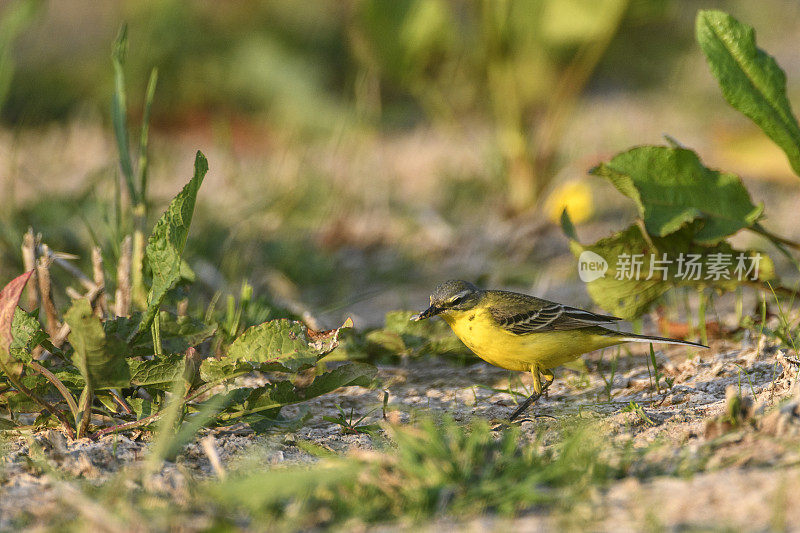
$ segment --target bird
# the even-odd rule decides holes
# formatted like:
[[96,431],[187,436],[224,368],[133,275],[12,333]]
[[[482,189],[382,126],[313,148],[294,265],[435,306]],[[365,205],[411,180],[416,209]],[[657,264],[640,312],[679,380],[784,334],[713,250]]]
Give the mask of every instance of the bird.
[[501,290],[483,290],[464,280],[448,280],[437,286],[430,297],[430,307],[410,318],[414,322],[438,316],[444,319],[458,338],[476,355],[492,365],[509,370],[530,372],[533,379],[533,392],[508,418],[512,422],[543,394],[555,378],[552,369],[574,360],[584,353],[628,342],[661,343],[684,345],[699,348],[709,348],[702,344],[670,338],[616,331],[602,326],[620,322],[621,318],[596,313],[520,293]]

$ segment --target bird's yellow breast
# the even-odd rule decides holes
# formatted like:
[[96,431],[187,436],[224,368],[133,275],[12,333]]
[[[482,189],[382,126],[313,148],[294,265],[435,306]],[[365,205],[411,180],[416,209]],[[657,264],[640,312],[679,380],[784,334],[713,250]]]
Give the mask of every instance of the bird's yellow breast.
[[620,341],[611,337],[594,334],[580,330],[539,332],[519,335],[510,332],[497,325],[487,309],[473,309],[466,311],[449,310],[439,315],[446,320],[458,338],[478,356],[493,365],[510,370],[529,371],[534,365],[540,369],[550,369],[564,364],[575,359],[581,354],[620,343]]

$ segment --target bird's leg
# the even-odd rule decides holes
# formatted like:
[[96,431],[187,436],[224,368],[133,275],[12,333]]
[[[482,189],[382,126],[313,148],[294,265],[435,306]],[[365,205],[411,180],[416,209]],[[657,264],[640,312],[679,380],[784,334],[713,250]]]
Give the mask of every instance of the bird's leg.
[[541,374],[545,376],[546,380],[543,385],[540,377],[540,371],[537,367],[533,367],[531,371],[534,381],[533,385],[534,391],[509,417],[509,421],[513,421],[517,418],[533,403],[538,400],[554,380],[554,376],[551,370],[545,370],[541,371]]

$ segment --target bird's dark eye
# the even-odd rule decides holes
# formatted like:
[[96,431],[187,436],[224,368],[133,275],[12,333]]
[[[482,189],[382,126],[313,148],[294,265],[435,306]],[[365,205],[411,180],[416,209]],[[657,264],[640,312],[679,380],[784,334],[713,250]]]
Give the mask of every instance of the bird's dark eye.
[[463,301],[464,300],[464,296],[459,296],[449,301],[449,304],[452,305],[457,305]]

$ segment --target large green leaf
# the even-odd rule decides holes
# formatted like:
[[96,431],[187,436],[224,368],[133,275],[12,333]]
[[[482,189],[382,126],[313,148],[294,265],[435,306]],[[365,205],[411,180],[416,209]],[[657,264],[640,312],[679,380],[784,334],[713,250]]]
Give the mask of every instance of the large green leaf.
[[14,340],[13,333],[13,325],[15,313],[20,297],[25,286],[32,275],[33,271],[29,271],[17,277],[7,284],[0,292],[0,368],[3,372],[12,377],[17,377],[21,374],[22,368],[22,364],[11,353],[11,348]]
[[[608,269],[604,275],[587,283],[587,290],[595,303],[613,315],[629,320],[641,316],[669,289],[678,286],[711,287],[724,290],[733,290],[740,285],[736,271],[738,253],[742,253],[745,266],[750,266],[750,259],[755,253],[750,251],[742,252],[734,249],[725,241],[712,246],[699,245],[692,239],[697,224],[690,225],[665,237],[650,237],[645,239],[639,226],[635,224],[625,230],[590,245],[582,245],[565,227],[565,231],[571,239],[571,250],[576,257],[587,251],[596,254],[608,263]],[[714,253],[732,258],[726,270],[728,278],[708,279],[709,265],[715,262]],[[698,255],[696,262],[702,265],[698,279],[688,279],[678,271],[681,254],[686,259]],[[760,253],[757,281],[767,281],[775,278],[773,263],[767,255]],[[631,257],[640,254],[641,265],[637,274],[632,267]],[[665,266],[667,270],[666,276],[659,270],[658,266]],[[668,262],[651,264],[652,260],[665,261],[664,253]],[[689,269],[684,261],[683,268],[684,275]],[[651,275],[651,266],[655,267]]]
[[800,127],[792,111],[790,103],[786,95],[786,75],[772,57],[757,47],[753,28],[741,23],[726,13],[718,11],[699,11],[696,21],[696,33],[698,42],[706,56],[712,72],[719,82],[725,99],[734,107],[755,122],[786,154],[795,173],[800,175]]
[[98,389],[130,386],[130,370],[125,356],[126,346],[116,338],[106,336],[100,318],[94,315],[89,301],[85,299],[80,299],[75,301],[64,317],[71,330],[68,339],[74,349],[73,360],[91,389]]
[[[309,331],[302,323],[285,319],[279,319],[266,322],[249,328],[230,345],[227,352],[227,359],[261,363],[260,368],[265,371],[269,370],[295,372],[312,365],[322,356],[335,349],[338,344],[338,334],[341,328],[322,332]],[[341,327],[348,327],[353,323],[349,320]]]
[[743,228],[751,227],[762,215],[763,205],[754,205],[747,190],[737,176],[709,169],[703,165],[695,152],[684,148],[656,146],[640,146],[618,154],[609,163],[602,163],[591,170],[593,174],[607,178],[624,194],[635,201],[649,234],[660,237],[666,236],[695,221],[700,222],[700,226],[694,234],[694,240],[699,243],[714,244]]
[[167,292],[179,281],[181,274],[181,258],[187,239],[198,191],[208,170],[208,163],[203,154],[198,151],[195,159],[194,174],[191,180],[173,200],[167,210],[156,224],[146,246],[146,256],[152,272],[153,280],[148,297],[147,308],[139,325],[138,333],[147,330],[150,326]]
[[378,370],[372,365],[360,363],[351,363],[340,366],[333,370],[317,376],[312,383],[305,387],[296,387],[289,381],[279,381],[252,391],[245,402],[239,407],[248,414],[278,408],[287,405],[303,402],[346,386],[370,386]]

